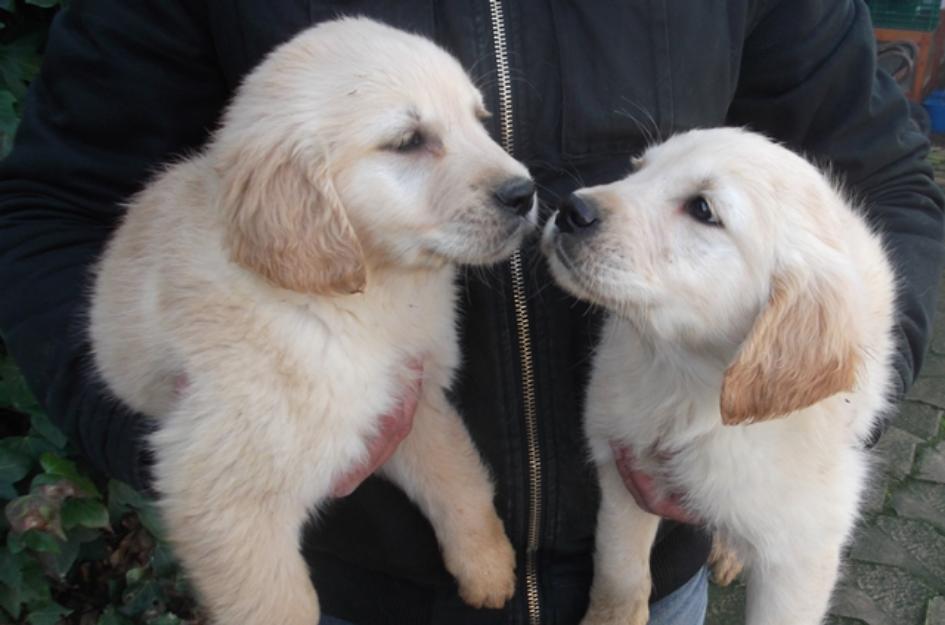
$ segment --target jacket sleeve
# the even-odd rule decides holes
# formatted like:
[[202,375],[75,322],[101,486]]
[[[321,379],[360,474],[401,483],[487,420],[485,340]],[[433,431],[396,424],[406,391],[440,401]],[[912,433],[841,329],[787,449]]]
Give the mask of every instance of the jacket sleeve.
[[898,355],[895,364],[899,379],[898,397],[908,390],[919,371],[930,338],[931,326],[943,260],[943,197],[926,159],[930,143],[909,117],[906,99],[890,76],[876,66],[874,37],[867,7],[861,0],[770,0],[745,41],[739,86],[729,113],[729,121],[761,131],[784,142],[835,171],[864,207],[869,221],[882,233],[899,279]]
[[0,333],[39,401],[94,467],[140,488],[147,484],[138,462],[143,459],[144,417],[130,413],[93,380],[84,320],[91,267],[122,213],[122,202],[139,189],[160,163],[203,142],[218,116],[226,97],[223,78],[213,55],[209,32],[201,17],[202,4],[191,0],[74,0],[54,19],[41,72],[28,94],[13,150],[0,169]]

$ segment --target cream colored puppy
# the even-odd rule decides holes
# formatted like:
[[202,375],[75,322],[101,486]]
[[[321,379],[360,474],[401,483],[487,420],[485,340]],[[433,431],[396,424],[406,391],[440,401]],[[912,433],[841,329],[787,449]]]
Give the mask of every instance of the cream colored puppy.
[[311,28],[271,53],[245,80],[206,150],[170,167],[133,200],[98,269],[90,321],[97,366],[114,392],[131,406],[159,420],[153,442],[158,499],[173,544],[216,623],[230,625],[316,625],[319,604],[300,551],[300,527],[342,474],[366,459],[366,442],[377,432],[379,416],[394,410],[413,377],[407,363],[422,359],[425,378],[412,430],[382,471],[419,505],[434,525],[448,570],[456,577],[462,597],[473,606],[501,607],[515,590],[514,554],[494,507],[490,478],[461,420],[444,395],[459,360],[454,307],[454,263],[493,263],[507,257],[534,226],[533,185],[525,168],[492,142],[479,120],[485,115],[481,97],[457,62],[430,41],[363,19],[344,19]]
[[636,506],[616,470],[611,444],[629,447],[640,468],[654,475],[664,492],[684,493],[684,505],[719,533],[749,567],[747,621],[752,625],[815,625],[823,619],[837,575],[841,549],[852,529],[867,475],[867,455],[861,445],[886,406],[891,374],[894,280],[880,240],[823,175],[805,160],[760,136],[733,128],[690,131],[646,151],[631,174],[620,182],[576,191],[546,227],[543,243],[556,279],[572,293],[610,310],[592,372],[585,425],[602,489],[592,601],[583,625],[645,624],[651,587],[648,557],[659,519]]

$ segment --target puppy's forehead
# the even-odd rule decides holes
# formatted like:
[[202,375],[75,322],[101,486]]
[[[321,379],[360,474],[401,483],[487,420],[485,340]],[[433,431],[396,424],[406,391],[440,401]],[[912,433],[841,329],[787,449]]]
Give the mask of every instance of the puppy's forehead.
[[463,70],[451,59],[422,63],[417,66],[386,67],[375,59],[357,69],[349,72],[345,78],[347,94],[380,104],[403,109],[409,108],[425,116],[434,109],[453,110],[457,108],[467,109],[482,105],[482,97]]
[[327,125],[340,131],[342,126],[350,139],[353,133],[368,143],[389,139],[391,135],[419,124],[446,127],[464,127],[482,108],[482,97],[459,62],[429,39],[394,29],[370,20],[359,18],[327,23],[314,28],[292,53],[284,56],[296,67],[304,70],[293,79],[306,100],[300,108],[312,107],[328,113],[320,118]]
[[645,164],[658,161],[664,166],[674,164],[712,163],[719,170],[732,166],[737,168],[751,162],[755,167],[772,162],[785,151],[782,147],[757,134],[738,128],[714,128],[691,130],[674,136],[665,142],[648,149],[640,160]]
[[730,128],[690,131],[673,137],[661,144],[649,148],[640,158],[635,160],[635,168],[645,177],[654,175],[665,181],[711,180],[721,183],[767,178],[771,174],[772,156],[772,144],[746,132]]
[[719,143],[705,131],[693,131],[688,133],[677,135],[665,142],[649,148],[642,157],[643,164],[653,164],[658,163],[662,166],[683,165],[705,160],[713,155],[717,158],[721,155],[722,149]]
[[374,84],[359,90],[351,99],[353,104],[369,105],[358,107],[363,113],[363,121],[380,129],[395,127],[401,128],[424,127],[441,131],[451,128],[462,128],[472,124],[478,124],[477,117],[483,109],[481,94],[469,82],[442,81],[430,76],[430,79],[411,83],[393,81],[386,84]]
[[421,112],[430,107],[471,107],[481,103],[481,96],[458,61],[443,49],[427,38],[405,32],[365,18],[348,18],[323,24],[312,29],[286,56],[295,59],[297,65],[308,66],[311,89],[323,94],[327,91],[336,94],[340,91],[363,101],[403,109],[410,104]]
[[[440,91],[452,88],[465,89],[472,88],[469,78],[457,60],[433,42],[418,36],[397,32],[395,36],[386,42],[371,41],[371,45],[365,45],[352,50],[350,45],[344,46],[357,58],[348,61],[348,67],[355,69],[358,74],[369,77],[380,86],[391,89],[400,89],[415,90],[433,82]],[[345,63],[341,63],[341,67],[345,67]]]
[[[678,141],[674,138],[665,143],[650,148],[640,157],[634,160],[634,174],[627,180],[633,180],[632,185],[638,182],[648,181],[663,185],[669,185],[674,193],[698,192],[700,190],[688,188],[710,186],[710,182],[724,176],[728,168],[727,159],[714,150],[707,149],[705,145],[692,144],[688,141]],[[687,189],[677,189],[681,185]]]

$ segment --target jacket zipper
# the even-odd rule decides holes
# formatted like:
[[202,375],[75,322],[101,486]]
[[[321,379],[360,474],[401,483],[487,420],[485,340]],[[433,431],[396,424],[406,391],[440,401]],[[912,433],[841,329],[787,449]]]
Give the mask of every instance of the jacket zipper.
[[[538,578],[536,561],[539,544],[539,531],[542,511],[541,490],[542,470],[538,439],[535,382],[522,257],[521,251],[516,251],[510,261],[514,309],[522,377],[529,479],[529,508],[525,562],[526,566],[525,577],[526,602],[529,625],[541,625]],[[499,125],[500,143],[507,152],[514,155],[514,132],[512,112],[512,96],[505,22],[500,0],[489,0],[490,12],[496,60],[499,98]]]

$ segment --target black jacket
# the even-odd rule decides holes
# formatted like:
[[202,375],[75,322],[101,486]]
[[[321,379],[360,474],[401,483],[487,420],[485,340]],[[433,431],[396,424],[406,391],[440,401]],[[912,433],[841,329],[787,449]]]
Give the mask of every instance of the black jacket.
[[[900,354],[896,364],[904,391],[915,377],[926,345],[943,251],[942,199],[924,159],[928,144],[908,119],[906,105],[890,78],[875,71],[873,40],[866,8],[860,0],[703,0],[699,2],[507,0],[280,0],[73,0],[54,23],[43,69],[32,89],[13,153],[0,169],[0,330],[40,400],[95,466],[141,487],[147,479],[139,464],[142,421],[108,400],[89,378],[82,320],[90,267],[122,212],[121,201],[141,187],[159,163],[203,144],[238,81],[268,50],[308,24],[343,14],[364,14],[433,37],[456,55],[481,85],[494,115],[493,130],[534,173],[547,204],[581,184],[609,181],[627,172],[628,158],[652,139],[694,126],[750,125],[832,166],[864,201],[873,223],[884,232],[901,278]],[[511,605],[501,612],[465,609],[442,565],[429,524],[397,489],[376,478],[327,510],[304,541],[325,611],[364,625],[527,623],[577,624],[588,600],[597,494],[580,429],[583,388],[598,319],[554,287],[533,245],[528,247],[523,262],[524,294],[517,313],[510,267],[464,278],[462,338],[465,362],[453,395],[497,480],[497,506],[519,555],[520,586]],[[687,579],[705,559],[706,541],[695,529],[666,524],[653,554],[655,596],[663,596]],[[508,50],[511,101],[501,108],[496,57],[497,38]],[[522,351],[531,356],[534,395],[527,394]],[[527,427],[526,405],[534,398],[534,432]],[[537,588],[537,604],[527,601],[526,578]],[[504,109],[512,132],[499,132]],[[537,503],[537,526],[529,524]]]

